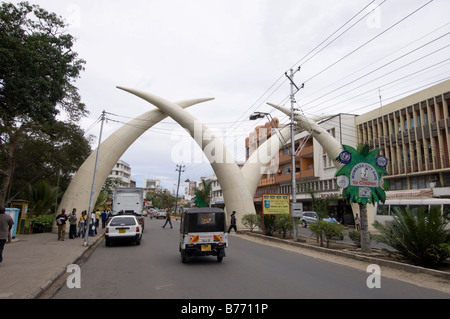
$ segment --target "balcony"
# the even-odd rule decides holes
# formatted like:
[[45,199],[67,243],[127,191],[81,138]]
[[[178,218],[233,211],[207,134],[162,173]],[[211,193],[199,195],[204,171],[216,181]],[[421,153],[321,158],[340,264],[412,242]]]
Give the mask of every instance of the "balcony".
[[266,186],[275,184],[276,182],[276,178],[274,177],[268,177],[270,178],[265,178],[261,179],[258,185],[258,187]]
[[307,178],[311,178],[314,177],[314,169],[310,169],[308,170],[304,170],[302,171],[298,174],[296,174],[300,176],[297,178],[303,179]]

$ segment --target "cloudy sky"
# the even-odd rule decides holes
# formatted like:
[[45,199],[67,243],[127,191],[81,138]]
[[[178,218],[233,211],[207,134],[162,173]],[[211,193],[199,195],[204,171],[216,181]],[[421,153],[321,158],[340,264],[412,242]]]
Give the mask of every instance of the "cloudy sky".
[[[244,141],[254,127],[266,121],[252,122],[247,119],[254,111],[270,112],[285,124],[288,120],[285,116],[269,107],[266,102],[289,105],[290,86],[284,72],[301,67],[295,76],[295,82],[306,87],[295,96],[299,107],[308,116],[342,113],[362,114],[380,106],[380,98],[384,105],[434,84],[450,78],[450,17],[450,0],[223,0],[124,0],[92,1],[37,0],[29,1],[65,18],[71,26],[68,31],[77,38],[75,50],[86,62],[86,69],[76,84],[91,115],[80,123],[88,134],[99,135],[100,124],[93,125],[103,110],[113,114],[105,125],[104,139],[131,119],[155,107],[134,96],[116,89],[117,85],[140,89],[173,101],[202,97],[215,97],[214,101],[188,108],[189,112],[224,138],[238,161],[245,157]],[[197,180],[214,173],[206,159],[200,163],[180,162],[173,158],[172,150],[181,143],[190,143],[188,136],[172,119],[166,119],[143,135],[121,158],[131,165],[133,176],[140,187],[144,178],[158,178],[165,188],[174,188],[177,180],[176,164],[187,165],[181,179]]]

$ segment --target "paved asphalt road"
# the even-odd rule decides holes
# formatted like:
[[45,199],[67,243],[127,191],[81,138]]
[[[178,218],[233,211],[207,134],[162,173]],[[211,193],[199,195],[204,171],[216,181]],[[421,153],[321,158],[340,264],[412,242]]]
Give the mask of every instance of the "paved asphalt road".
[[217,263],[216,257],[193,257],[185,264],[181,263],[180,255],[178,251],[179,223],[174,222],[174,228],[161,229],[164,220],[154,220],[146,219],[146,229],[140,246],[131,245],[117,245],[106,248],[103,242],[81,268],[81,289],[70,289],[65,286],[56,294],[54,298],[131,298],[166,299],[277,299],[327,298],[443,298],[448,299],[448,295],[437,291],[423,288],[400,281],[381,277],[381,289],[369,289],[366,284],[368,276],[366,269],[358,270],[296,253],[263,245],[230,235],[230,246],[222,263]]

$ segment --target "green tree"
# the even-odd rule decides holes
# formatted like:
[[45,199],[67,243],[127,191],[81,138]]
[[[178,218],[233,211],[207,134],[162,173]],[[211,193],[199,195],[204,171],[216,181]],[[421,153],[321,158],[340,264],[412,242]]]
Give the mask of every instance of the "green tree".
[[329,212],[329,208],[331,203],[338,200],[339,197],[337,195],[333,195],[328,197],[322,198],[317,197],[315,191],[308,187],[308,190],[307,190],[311,197],[312,201],[312,210],[318,214],[319,218],[325,218],[330,217]]
[[54,208],[58,194],[58,188],[50,185],[47,181],[42,180],[32,185],[30,184],[27,190],[27,194],[26,199],[30,201],[29,207],[31,215],[38,216],[45,215],[51,213],[53,213],[52,209]]
[[151,201],[153,207],[157,207],[161,209],[168,209],[172,207],[174,205],[175,201],[175,196],[171,195],[167,190],[162,190],[158,189],[158,190],[147,192],[146,195],[145,200],[147,201]]
[[212,183],[211,182],[207,182],[204,180],[202,180],[202,188],[197,188],[195,192],[195,197],[194,202],[196,207],[208,207],[210,202],[210,193],[212,185]]
[[383,224],[375,222],[374,227],[382,233],[376,239],[394,248],[403,256],[414,263],[424,266],[431,267],[436,266],[450,257],[450,230],[446,229],[448,223],[442,215],[440,207],[433,207],[427,215],[423,207],[415,211],[409,208],[402,208],[396,207],[394,213],[394,219]]
[[59,188],[59,195],[62,195],[72,179],[70,173],[76,171],[89,155],[91,151],[89,143],[84,137],[84,132],[75,124],[57,121],[51,124],[47,123],[41,126],[40,130],[34,134],[24,135],[19,138],[18,145],[14,157],[14,173],[10,185],[10,194],[9,199],[20,198],[24,199],[26,189],[30,183],[32,184],[39,180],[46,180],[49,184]]
[[14,168],[15,154],[21,138],[25,135],[31,136],[40,132],[43,125],[55,123],[57,115],[64,111],[71,122],[75,122],[87,114],[86,106],[82,102],[74,83],[83,69],[84,61],[78,58],[77,53],[72,50],[74,38],[64,30],[66,26],[62,18],[35,5],[31,5],[27,2],[22,2],[17,5],[2,2],[0,10],[0,158],[0,205],[4,205]]

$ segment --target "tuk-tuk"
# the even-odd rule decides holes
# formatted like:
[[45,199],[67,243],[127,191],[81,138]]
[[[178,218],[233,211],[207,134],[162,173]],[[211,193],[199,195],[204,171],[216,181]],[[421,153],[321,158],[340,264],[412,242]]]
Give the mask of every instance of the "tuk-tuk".
[[182,213],[182,217],[180,229],[180,244],[179,248],[181,255],[181,259],[183,263],[187,263],[187,258],[191,256],[217,256],[217,261],[221,262],[226,255],[224,250],[228,245],[228,235],[226,232],[226,218],[225,213],[222,209],[212,208],[191,208],[186,210]]

